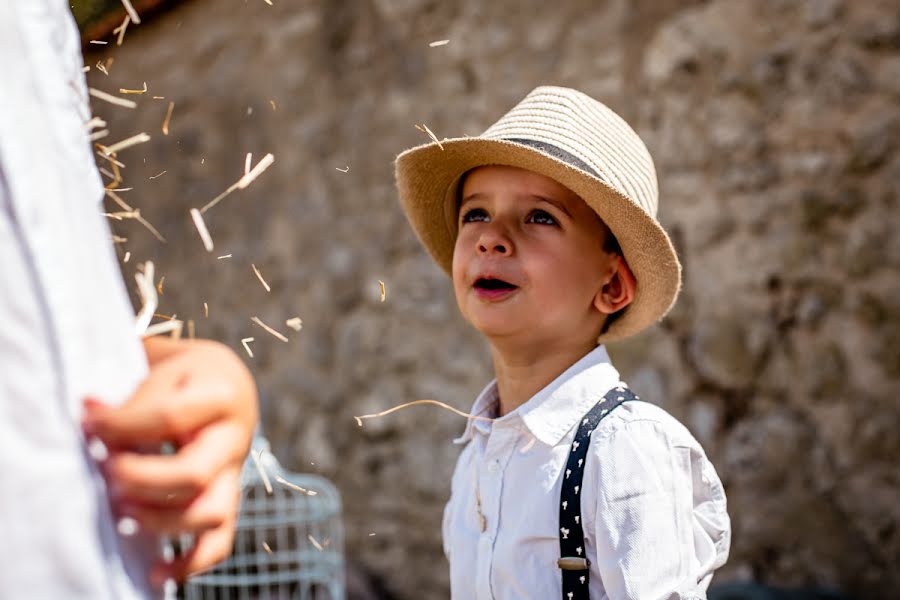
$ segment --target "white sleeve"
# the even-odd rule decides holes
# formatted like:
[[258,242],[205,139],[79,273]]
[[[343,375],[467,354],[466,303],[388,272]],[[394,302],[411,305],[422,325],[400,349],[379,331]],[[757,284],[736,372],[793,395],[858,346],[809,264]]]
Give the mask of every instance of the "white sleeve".
[[591,458],[595,463],[597,478],[597,492],[595,526],[593,533],[597,550],[597,570],[610,600],[641,599],[674,600],[704,598],[712,571],[727,559],[727,538],[724,557],[721,552],[722,516],[728,531],[723,492],[714,512],[719,520],[716,527],[708,532],[704,520],[695,518],[695,503],[710,508],[703,495],[715,494],[714,486],[702,484],[708,478],[698,471],[706,459],[696,440],[670,435],[663,423],[653,420],[637,420],[623,424],[608,434],[592,440]]

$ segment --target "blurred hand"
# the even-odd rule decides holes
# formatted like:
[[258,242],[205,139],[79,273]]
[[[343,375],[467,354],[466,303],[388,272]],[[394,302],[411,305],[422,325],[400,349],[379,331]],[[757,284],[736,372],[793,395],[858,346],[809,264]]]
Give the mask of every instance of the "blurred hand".
[[[135,517],[143,530],[163,534],[192,533],[195,537],[194,548],[170,564],[158,562],[151,573],[151,580],[158,586],[169,576],[181,581],[191,573],[206,569],[227,557],[231,552],[239,500],[239,475],[244,460],[247,455],[258,416],[256,388],[251,375],[236,354],[222,344],[203,340],[174,340],[156,337],[144,341],[151,372],[130,399],[119,407],[105,405],[94,399],[85,399],[82,425],[86,435],[99,437],[109,449],[109,458],[102,464],[116,515]],[[164,442],[173,442],[177,451],[171,455],[158,454]]]

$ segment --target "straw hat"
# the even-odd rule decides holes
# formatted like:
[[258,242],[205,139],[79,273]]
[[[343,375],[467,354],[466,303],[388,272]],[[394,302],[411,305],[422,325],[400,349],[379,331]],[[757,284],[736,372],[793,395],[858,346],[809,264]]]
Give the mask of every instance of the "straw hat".
[[627,123],[605,105],[573,89],[545,86],[536,89],[480,136],[449,139],[408,149],[396,158],[396,176],[401,204],[414,230],[432,257],[448,274],[452,274],[452,259],[457,231],[457,190],[461,175],[474,168],[487,165],[515,166],[547,176],[576,193],[598,214],[614,234],[637,281],[635,297],[598,341],[604,343],[634,335],[663,317],[673,305],[679,290],[681,267],[669,237],[657,221],[658,189],[653,161],[643,142]]

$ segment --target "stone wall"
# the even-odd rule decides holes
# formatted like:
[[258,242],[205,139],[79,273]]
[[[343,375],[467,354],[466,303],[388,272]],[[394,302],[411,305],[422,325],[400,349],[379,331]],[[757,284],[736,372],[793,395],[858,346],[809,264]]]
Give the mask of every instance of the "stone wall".
[[[896,184],[900,179],[900,11],[894,2],[870,0],[570,1],[290,0],[194,0],[127,32],[122,48],[89,46],[88,63],[114,56],[108,77],[93,68],[90,85],[109,91],[150,86],[134,112],[95,101],[95,111],[109,121],[113,141],[146,130],[154,140],[123,152],[128,199],[169,239],[163,246],[133,222],[113,223],[132,258],[122,267],[130,283],[136,262],[152,258],[165,278],[161,311],[196,320],[197,334],[222,340],[244,354],[239,340],[254,335],[252,366],[262,392],[263,426],[279,458],[290,468],[324,474],[343,492],[349,556],[397,598],[445,598],[449,580],[440,542],[441,512],[458,447],[450,444],[464,422],[436,408],[418,407],[357,427],[352,417],[415,399],[435,397],[465,410],[492,373],[485,346],[457,315],[449,283],[419,247],[396,204],[391,161],[398,151],[426,140],[413,124],[426,123],[440,137],[479,133],[538,83],[576,86],[619,111],[645,137],[660,173],[660,218],[673,236],[685,266],[684,293],[669,319],[645,334],[610,349],[615,361],[643,397],[656,401],[686,423],[706,448],[726,484],[734,529],[732,557],[715,581],[756,579],[772,584],[833,586],[870,598],[887,597],[900,583],[900,408],[900,217]],[[188,215],[240,177],[246,152],[275,154],[276,163],[245,191],[233,194],[205,215],[217,248],[207,255]],[[285,331],[284,319],[301,316],[304,328],[285,345],[250,323],[253,315]],[[168,101],[176,102],[169,137],[159,132]],[[273,291],[264,291],[250,265],[257,265]],[[378,280],[386,282],[386,301],[380,302]]]

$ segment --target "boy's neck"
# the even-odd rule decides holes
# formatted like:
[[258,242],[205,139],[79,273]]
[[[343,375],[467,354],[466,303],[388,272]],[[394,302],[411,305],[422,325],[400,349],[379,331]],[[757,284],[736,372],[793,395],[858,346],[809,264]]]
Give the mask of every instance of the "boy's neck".
[[524,349],[518,348],[514,350],[492,343],[491,348],[500,403],[499,416],[503,416],[514,410],[526,402],[555,379],[567,369],[597,346],[592,343],[554,348],[543,345]]

